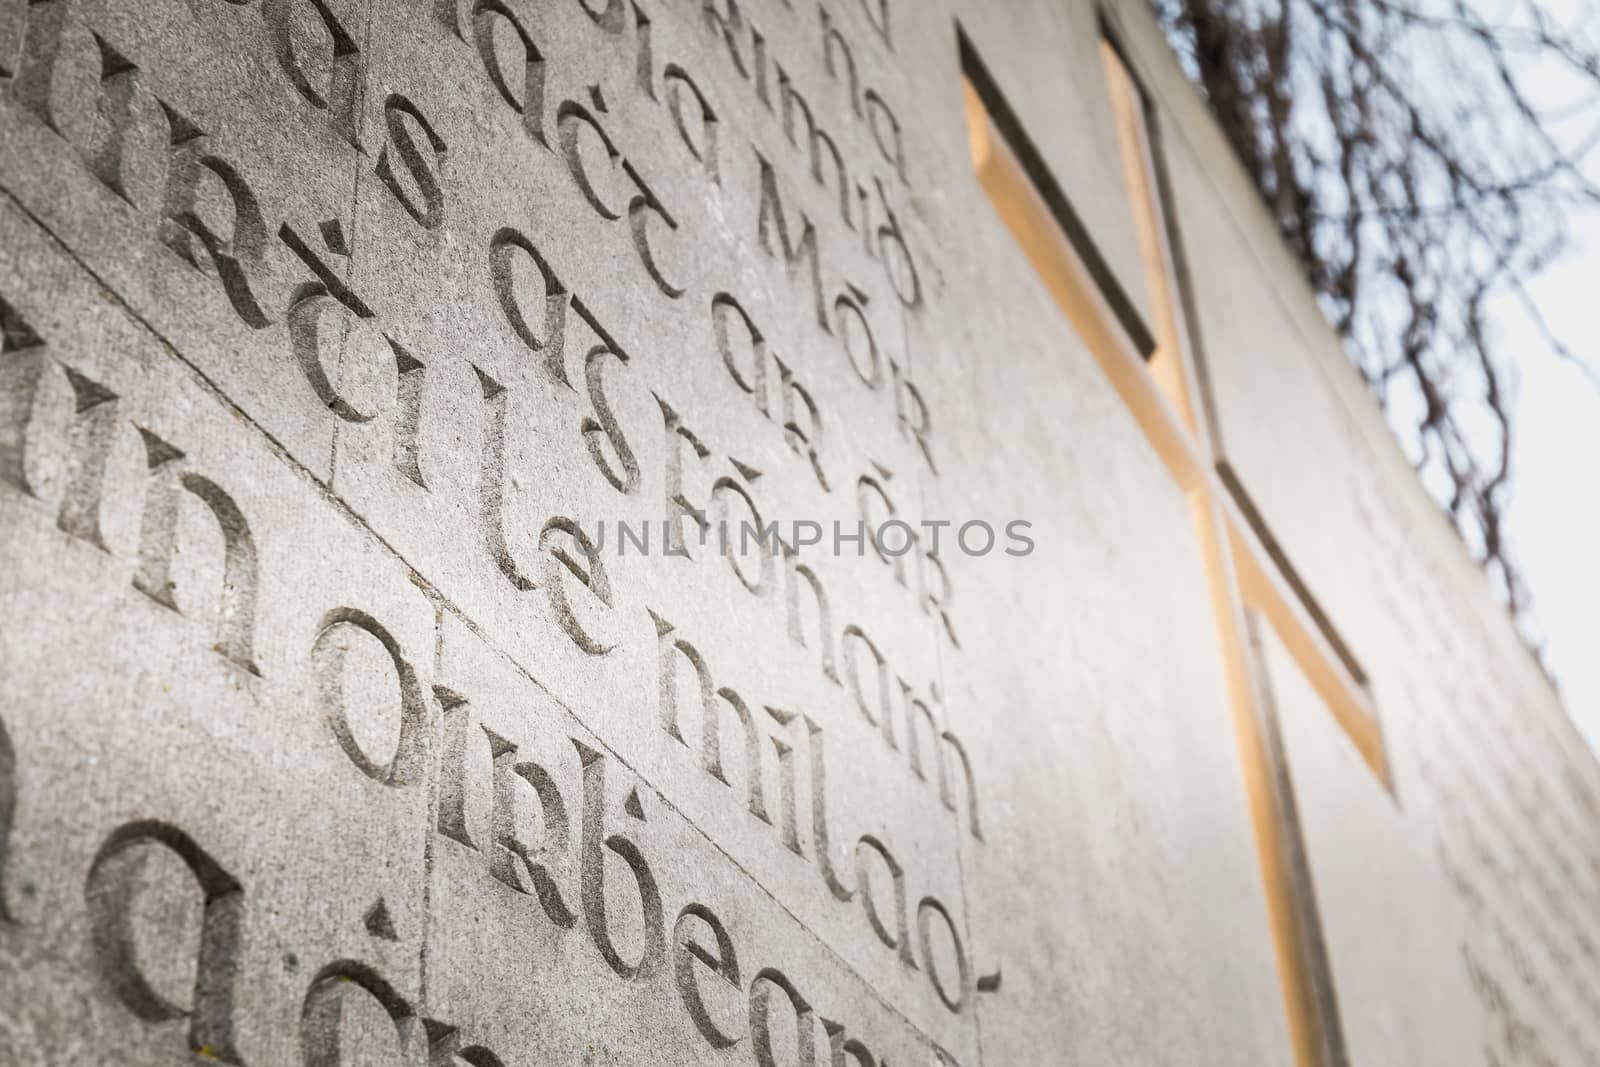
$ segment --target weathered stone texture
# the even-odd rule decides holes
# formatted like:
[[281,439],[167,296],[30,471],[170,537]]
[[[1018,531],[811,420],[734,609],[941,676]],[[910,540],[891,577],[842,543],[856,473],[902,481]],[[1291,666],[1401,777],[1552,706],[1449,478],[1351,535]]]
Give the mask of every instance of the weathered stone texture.
[[[1150,314],[1101,71],[1095,5],[884,0],[0,0],[0,1063],[467,1064],[1278,1064],[1292,1057],[1247,796],[1191,506],[993,212],[968,159],[956,24],[982,53],[1140,314]],[[1186,243],[1223,448],[1371,674],[1396,769],[1393,795],[1370,776],[1281,652],[1267,656],[1354,1063],[1594,1063],[1595,770],[1411,479],[1140,7],[1105,12],[1150,84]],[[1030,521],[1032,555],[806,547],[791,523]],[[696,508],[715,521],[781,522],[784,545],[729,560],[694,538]],[[617,543],[621,522],[649,530],[650,548]]]

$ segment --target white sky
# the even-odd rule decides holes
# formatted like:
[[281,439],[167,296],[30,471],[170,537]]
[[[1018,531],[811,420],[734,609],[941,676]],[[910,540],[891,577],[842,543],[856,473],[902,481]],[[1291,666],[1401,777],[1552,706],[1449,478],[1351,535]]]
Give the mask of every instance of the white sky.
[[[1545,641],[1544,658],[1559,683],[1569,712],[1597,752],[1600,748],[1600,515],[1600,384],[1550,350],[1521,309],[1507,306],[1498,317],[1507,354],[1518,369],[1520,384],[1513,425],[1513,495],[1507,522],[1514,558],[1520,565],[1533,595],[1533,617]],[[1530,293],[1556,334],[1600,373],[1600,211],[1573,218],[1571,252],[1530,285]],[[1586,142],[1594,129],[1597,110],[1594,84],[1551,63],[1533,65],[1525,87],[1554,107],[1564,101],[1589,101],[1561,132],[1562,140]],[[1545,13],[1579,35],[1572,43],[1595,51],[1600,28],[1593,16],[1593,0],[1539,0]],[[1584,168],[1592,176],[1600,176],[1600,156],[1591,151]],[[1505,9],[1505,0],[1487,0],[1487,9]]]
[[[1515,311],[1501,318],[1507,352],[1519,370],[1520,390],[1513,429],[1513,500],[1507,521],[1514,551],[1532,591],[1534,615],[1546,641],[1545,658],[1559,682],[1568,710],[1595,749],[1600,752],[1600,468],[1600,388],[1579,370],[1549,351],[1532,324]],[[1600,367],[1600,218],[1576,219],[1573,252],[1532,285],[1532,293],[1558,335]]]

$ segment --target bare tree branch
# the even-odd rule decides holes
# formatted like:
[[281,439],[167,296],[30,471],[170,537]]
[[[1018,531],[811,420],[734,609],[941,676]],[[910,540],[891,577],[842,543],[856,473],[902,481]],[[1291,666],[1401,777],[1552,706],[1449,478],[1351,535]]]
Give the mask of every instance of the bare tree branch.
[[[1600,366],[1558,337],[1532,297],[1528,286],[1567,246],[1573,212],[1600,206],[1600,188],[1584,167],[1600,140],[1600,47],[1594,36],[1595,6],[1563,26],[1532,0],[1197,0],[1152,0],[1184,64],[1208,100],[1346,346],[1429,482],[1444,485],[1441,501],[1516,616],[1527,612],[1529,598],[1504,535],[1511,481],[1513,375],[1498,345],[1496,308],[1520,307],[1554,356],[1573,362],[1600,388]],[[1565,89],[1559,104],[1541,98],[1558,82]]]

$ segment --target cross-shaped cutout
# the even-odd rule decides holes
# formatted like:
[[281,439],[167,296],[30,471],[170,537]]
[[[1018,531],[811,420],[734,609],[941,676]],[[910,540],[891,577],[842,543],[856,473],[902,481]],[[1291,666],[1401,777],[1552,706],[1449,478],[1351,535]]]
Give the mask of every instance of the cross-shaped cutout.
[[1118,48],[1103,39],[1102,52],[1126,187],[1137,234],[1152,323],[1146,327],[964,34],[960,36],[969,139],[977,178],[1002,219],[1188,500],[1204,561],[1295,1055],[1298,1067],[1329,1067],[1344,1062],[1342,1033],[1293,796],[1256,643],[1258,619],[1273,630],[1374,775],[1393,794],[1382,730],[1360,667],[1267,527],[1232,468],[1215,452],[1213,418],[1193,355],[1151,127],[1146,97]]

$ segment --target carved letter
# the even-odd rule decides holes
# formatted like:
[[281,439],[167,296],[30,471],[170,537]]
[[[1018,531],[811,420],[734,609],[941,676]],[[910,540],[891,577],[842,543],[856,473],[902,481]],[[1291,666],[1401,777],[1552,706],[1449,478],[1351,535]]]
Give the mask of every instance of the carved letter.
[[822,1022],[830,1043],[830,1067],[847,1067],[846,1058],[854,1059],[856,1067],[879,1067],[879,1063],[869,1049],[857,1039],[848,1036],[844,1026],[823,1017]]
[[778,71],[782,118],[785,135],[792,145],[799,147],[800,143],[796,135],[796,113],[803,117],[806,126],[811,175],[818,184],[826,188],[827,182],[824,170],[824,154],[831,158],[842,219],[847,227],[854,231],[856,225],[851,212],[851,186],[848,169],[833,137],[818,126],[809,104],[794,88],[788,74],[780,67]]
[[[532,352],[543,352],[543,364],[546,374],[551,380],[571,388],[564,361],[564,343],[568,292],[544,257],[528,238],[513,229],[505,228],[495,234],[490,251],[490,272],[502,310],[516,335]],[[534,331],[528,322],[518,295],[517,275],[514,266],[520,252],[531,260],[538,272],[544,288],[542,323],[542,337]]]
[[357,151],[363,150],[359,142],[359,130],[365,86],[359,47],[323,0],[309,0],[328,36],[331,53],[330,73],[325,87],[314,84],[296,47],[294,29],[297,23],[293,10],[294,0],[264,0],[262,13],[269,29],[278,63],[299,94],[314,108],[327,111],[334,130]]
[[0,721],[0,926],[15,922],[15,917],[8,908],[5,880],[11,832],[17,808],[19,785],[15,751],[3,721]]
[[815,1023],[813,1009],[786,976],[774,969],[768,968],[758,973],[752,983],[749,995],[749,1020],[756,1060],[760,1067],[776,1067],[778,1061],[774,1054],[770,1015],[771,990],[776,989],[782,992],[789,1002],[796,1016],[796,1062],[807,1067],[815,1063]]
[[[780,378],[780,391],[783,403],[783,423],[786,441],[794,454],[808,460],[820,487],[825,491],[832,491],[820,457],[820,450],[823,434],[823,422],[818,408],[810,393],[799,383],[785,363],[774,355]],[[801,426],[796,401],[805,409],[807,426]]]
[[399,404],[394,429],[393,461],[398,471],[420,488],[427,489],[420,465],[420,437],[426,373],[426,366],[414,356],[391,338],[389,342],[394,353],[399,376],[397,390]]
[[[616,641],[595,636],[582,624],[567,592],[566,578],[575,577],[608,612],[614,607],[611,584],[599,549],[575,521],[558,515],[547,522],[540,535],[540,547],[545,559],[544,588],[557,620],[574,644],[590,655],[606,655],[616,646]],[[562,544],[562,534],[576,547],[576,553],[569,552]],[[587,570],[578,561],[579,555],[584,559]]]
[[[509,106],[522,117],[525,130],[540,146],[549,147],[544,130],[544,109],[546,64],[542,54],[516,15],[499,0],[478,0],[474,25],[474,36],[478,52],[492,83]],[[513,29],[523,53],[523,67],[519,87],[514,88],[500,62],[495,40],[495,23],[502,20]]]
[[[770,824],[770,818],[765,807],[761,754],[761,736],[747,705],[737,692],[727,686],[718,689],[718,696],[733,709],[743,731],[748,804],[749,812],[761,821]],[[722,767],[721,754],[721,718],[714,704],[709,710],[711,714],[702,726],[702,767],[714,778],[725,785],[729,784]]]
[[353,990],[360,990],[379,1004],[391,1021],[400,1040],[405,1062],[410,1063],[422,1055],[427,1036],[406,999],[371,967],[355,961],[340,960],[325,967],[317,974],[306,994],[302,1007],[300,1029],[303,1067],[340,1067],[348,1061],[342,1050],[342,1000]]
[[429,1067],[456,1067],[458,1060],[472,1067],[504,1067],[503,1061],[491,1051],[480,1045],[463,1047],[459,1029],[432,1019],[424,1019],[423,1023],[428,1039]]
[[931,432],[931,416],[919,389],[907,378],[903,377],[897,364],[892,359],[889,366],[895,382],[895,394],[897,417],[901,433],[916,443],[921,451],[930,471],[939,474],[929,439]]
[[679,225],[639,174],[631,161],[623,160],[623,168],[639,190],[629,204],[630,227],[635,248],[647,272],[663,294],[672,299],[681,298],[685,291],[683,287],[669,283],[661,271],[651,238],[650,221],[652,217],[660,219],[670,231],[677,232]]
[[[390,787],[420,784],[426,767],[428,714],[426,703],[415,672],[394,636],[370,615],[353,608],[340,608],[329,613],[322,621],[310,654],[327,723],[348,757],[367,777]],[[398,683],[401,717],[398,740],[393,756],[383,764],[372,759],[361,747],[350,728],[342,677],[353,631],[365,633],[378,641],[388,656]]]
[[[674,928],[675,979],[681,998],[699,1032],[714,1049],[730,1048],[741,1040],[744,1035],[730,1032],[720,1025],[707,1005],[697,977],[696,963],[703,965],[719,983],[725,999],[729,990],[738,996],[743,988],[735,947],[721,920],[703,904],[691,903],[681,911]],[[714,951],[696,938],[693,923],[697,920],[711,931],[716,947]]]
[[146,449],[148,477],[141,529],[140,563],[133,580],[135,587],[171,610],[180,610],[172,591],[171,566],[177,547],[179,488],[202,500],[216,521],[223,539],[224,567],[214,648],[236,664],[253,674],[260,674],[253,660],[254,611],[258,592],[257,555],[247,520],[231,496],[209,479],[194,473],[180,472],[183,453],[143,428],[138,428]]
[[[932,984],[941,1001],[951,1013],[960,1014],[967,1001],[972,982],[970,961],[956,925],[944,905],[933,897],[924,897],[918,905],[918,925],[921,953]],[[931,940],[931,926],[935,916],[943,922],[949,931],[954,949],[958,971],[958,987],[952,996],[934,963]]]
[[[964,747],[953,733],[947,730],[942,736],[947,745],[957,756],[963,773],[968,805],[970,831],[973,837],[981,841],[983,837],[979,816],[979,807],[974,772]],[[941,771],[940,791],[942,803],[952,812],[957,810],[955,798],[948,771],[949,761],[943,759],[940,763]]]
[[[924,611],[941,621],[943,627],[953,646],[959,649],[961,645],[955,631],[950,613],[950,604],[953,594],[947,569],[936,552],[929,550],[924,553]],[[930,570],[938,577],[938,592],[934,591],[928,578]]]
[[761,194],[758,221],[758,238],[764,251],[775,258],[781,257],[792,278],[798,270],[805,270],[812,291],[816,321],[825,332],[831,332],[826,313],[821,277],[821,269],[815,228],[802,211],[799,242],[793,241],[778,189],[776,174],[766,159],[757,153],[760,170]]
[[[664,918],[659,888],[640,850],[632,840],[620,834],[605,834],[606,757],[580,741],[572,739],[583,766],[583,803],[580,872],[584,921],[593,941],[612,970],[626,981],[647,979],[663,965],[665,952]],[[644,932],[644,943],[638,960],[632,964],[623,960],[611,937],[607,915],[603,845],[625,862],[633,876],[639,894]],[[644,815],[636,790],[630,796],[630,815],[643,821]]]
[[900,683],[905,709],[907,746],[911,770],[919,780],[928,780],[923,765],[922,747],[917,726],[918,711],[925,723],[928,743],[938,768],[939,780],[944,781],[947,772],[944,766],[943,752],[940,745],[941,733],[932,711],[928,704],[915,696],[911,686],[901,678]]
[[836,80],[840,78],[838,60],[842,57],[845,74],[844,81],[852,109],[858,117],[864,117],[862,107],[860,78],[856,61],[847,38],[834,22],[826,7],[819,3],[825,65],[828,75]]
[[74,415],[67,433],[69,468],[57,522],[58,528],[103,550],[107,548],[102,534],[100,516],[106,466],[117,435],[117,397],[110,390],[67,367],[63,367],[74,394]]
[[832,896],[843,903],[853,898],[855,890],[844,885],[838,874],[831,848],[832,837],[827,808],[825,747],[822,728],[808,716],[802,716],[808,733],[808,749],[811,774],[812,832],[817,854],[819,870]]
[[[898,748],[893,724],[890,688],[890,673],[885,659],[874,643],[855,624],[845,627],[843,640],[845,667],[850,689],[864,718],[870,723],[881,728],[885,742],[892,748]],[[864,646],[870,654],[876,666],[878,687],[877,712],[868,704],[859,675],[857,653],[857,646]]]
[[[835,301],[835,313],[842,345],[853,370],[861,381],[874,391],[880,388],[884,381],[881,354],[865,311],[868,298],[864,292],[851,286],[849,292],[839,294]],[[854,339],[858,332],[865,342],[864,365],[863,356],[859,354]],[[848,311],[860,326],[860,331],[852,330],[845,319]]]
[[[324,357],[324,338],[326,318],[331,314],[340,316],[338,358],[352,360],[350,338],[352,333],[370,334],[370,328],[359,315],[349,315],[344,304],[326,291],[321,285],[313,284],[304,289],[291,306],[286,320],[292,348],[303,373],[319,400],[341,420],[355,424],[370,422],[383,409],[362,410],[352,398],[335,386],[328,373],[328,361]],[[385,338],[390,351],[394,353],[394,341]],[[397,378],[399,358],[394,354]]]
[[684,485],[683,444],[687,443],[698,460],[708,459],[711,453],[694,432],[684,425],[679,415],[668,403],[657,396],[657,402],[663,414],[666,436],[667,464],[664,484],[667,540],[665,554],[684,557],[689,555],[682,531],[682,518],[692,519],[699,531],[702,545],[710,524],[704,509],[697,507],[688,499]]
[[52,90],[63,41],[67,28],[70,7],[69,0],[24,0],[23,12],[25,30],[17,69],[11,89],[19,101],[53,132],[62,133],[55,114]]
[[654,623],[658,637],[659,722],[665,732],[680,743],[686,744],[679,723],[677,692],[677,669],[673,659],[674,652],[681,653],[693,668],[697,679],[702,717],[714,718],[716,713],[713,681],[709,669],[700,653],[687,640],[673,637],[675,627],[651,609],[649,613]]
[[[910,937],[904,869],[880,839],[870,833],[861,837],[856,848],[857,877],[861,890],[862,901],[870,925],[882,943],[899,954],[902,963],[915,969],[916,965]],[[892,930],[886,924],[874,899],[868,869],[868,854],[876,852],[890,873],[893,894],[894,926]]]
[[[759,510],[743,485],[731,477],[722,476],[713,483],[712,502],[716,509],[718,527],[722,540],[720,550],[727,554],[731,528],[736,539],[739,528],[729,521],[730,497],[736,497],[744,502],[750,519],[740,521],[753,524],[754,529],[764,529]],[[728,554],[729,564],[741,584],[753,595],[763,598],[772,584],[774,573],[773,559],[769,546],[763,542],[760,546],[760,570],[755,580],[746,576],[739,563],[742,553],[742,543],[738,550]]]
[[[86,887],[94,955],[102,975],[120,1001],[141,1019],[154,1024],[189,1017],[189,1048],[218,1062],[237,1065],[244,1063],[236,1049],[233,1029],[234,991],[242,947],[244,899],[241,884],[181,830],[160,822],[134,822],[116,829],[100,848],[90,870]],[[189,1005],[172,1004],[153,987],[141,967],[132,923],[135,899],[141,889],[148,847],[166,847],[183,861],[197,881],[204,900],[194,994]]]
[[[688,72],[674,62],[665,67],[664,82],[667,88],[668,109],[681,139],[695,160],[701,164],[711,184],[720,185],[720,168],[718,156],[718,118],[708,100]],[[699,111],[699,140],[692,136],[685,116],[683,99],[685,90],[693,96]]]
[[[538,854],[564,855],[568,847],[569,833],[567,809],[559,789],[547,771],[536,763],[516,760],[517,747],[484,726],[493,759],[493,783],[492,835],[495,845],[491,858],[491,873],[498,880],[523,894],[531,892],[521,876],[518,863],[527,870],[529,879],[545,913],[557,927],[567,928],[576,924],[576,916],[567,905],[548,867],[534,858]],[[539,803],[544,840],[536,850],[520,840],[516,827],[514,789],[518,780],[532,786]]]
[[[754,398],[756,408],[764,416],[770,417],[767,383],[767,344],[764,336],[735,297],[726,293],[718,293],[712,299],[712,317],[715,341],[724,365],[736,385]],[[729,322],[735,315],[742,323],[750,354],[748,372],[741,369],[730,337]]]
[[886,47],[892,48],[889,5],[889,0],[861,0],[862,6],[867,18],[868,22],[881,37]]
[[[640,489],[642,474],[636,457],[605,394],[604,367],[609,358],[625,364],[629,358],[611,343],[596,345],[587,355],[585,363],[585,383],[594,414],[584,418],[580,428],[591,457],[597,468],[613,488],[627,495],[632,495]],[[604,453],[599,440],[603,436],[615,452],[621,468],[620,473]]]
[[[798,824],[797,781],[793,746],[780,737],[772,737],[771,741],[778,756],[780,800],[780,838],[785,847],[798,856],[804,857],[805,853],[799,837]],[[768,706],[764,709],[773,720],[786,729],[797,719],[796,713]]]
[[[877,229],[878,246],[884,251],[883,263],[885,271],[901,303],[909,310],[915,310],[922,301],[919,275],[909,246],[900,227],[881,180],[874,179],[887,221]],[[870,90],[868,96],[869,103],[877,98]],[[898,139],[898,124],[894,133]],[[891,248],[898,250],[891,256]],[[896,270],[896,260],[900,266]]]
[[[447,146],[415,105],[399,94],[391,94],[385,102],[385,116],[389,140],[380,153],[375,172],[411,217],[426,230],[437,230],[443,223],[443,194],[436,171],[442,165]],[[422,199],[420,206],[399,180],[392,162],[391,147],[399,157]],[[407,117],[423,131],[432,159],[425,158],[412,134]]]
[[729,50],[730,57],[739,76],[747,80],[751,77],[740,48],[739,39],[743,32],[743,21],[737,0],[726,0],[727,16],[722,15],[717,9],[717,0],[701,0],[703,22],[707,29],[715,35],[720,33]]
[[835,658],[831,609],[826,592],[819,579],[809,565],[797,562],[799,553],[787,543],[780,540],[786,573],[788,634],[792,640],[803,648],[808,646],[800,610],[800,583],[802,578],[812,593],[812,599],[816,607],[817,637],[821,665],[824,675],[836,685],[842,684],[837,671]]
[[488,412],[483,428],[480,452],[479,493],[480,513],[488,546],[501,572],[519,592],[534,589],[534,581],[524,573],[514,557],[508,540],[504,515],[508,479],[507,462],[507,419],[508,395],[505,388],[479,368],[473,365]]
[[594,0],[579,0],[580,5],[594,23],[606,33],[612,35],[620,34],[626,26],[626,9],[622,0],[604,0],[604,7],[597,11],[593,5]]
[[[170,129],[172,152],[163,207],[162,241],[195,269],[204,269],[193,246],[197,240],[237,315],[253,329],[265,328],[270,321],[251,288],[250,272],[261,264],[266,251],[267,231],[255,193],[232,164],[206,151],[207,138],[199,128],[171,108],[163,105]],[[221,187],[231,208],[231,224],[227,237],[218,234],[198,213],[198,206],[204,198],[201,187],[209,175]]]
[[590,207],[603,219],[614,222],[622,217],[621,211],[605,202],[596,189],[581,147],[580,126],[587,125],[599,139],[612,170],[619,166],[637,190],[627,208],[632,239],[637,253],[651,278],[665,295],[673,299],[682,297],[684,290],[667,282],[660,270],[650,238],[650,217],[658,217],[670,230],[677,231],[678,224],[629,160],[623,158],[612,140],[590,111],[576,101],[566,100],[557,109],[557,120],[563,154],[569,170]]

